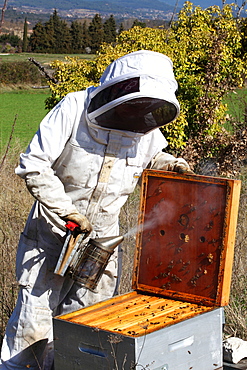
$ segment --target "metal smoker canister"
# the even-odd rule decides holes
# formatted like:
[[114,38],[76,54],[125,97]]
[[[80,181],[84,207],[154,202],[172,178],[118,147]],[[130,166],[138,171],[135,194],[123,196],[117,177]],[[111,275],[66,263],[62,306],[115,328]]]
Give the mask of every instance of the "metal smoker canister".
[[115,237],[107,237],[94,239],[90,239],[88,243],[83,250],[81,255],[79,256],[75,265],[73,269],[72,276],[73,279],[79,282],[88,289],[93,290],[95,289],[103,273],[108,262],[116,247],[123,241],[124,237],[122,236]]

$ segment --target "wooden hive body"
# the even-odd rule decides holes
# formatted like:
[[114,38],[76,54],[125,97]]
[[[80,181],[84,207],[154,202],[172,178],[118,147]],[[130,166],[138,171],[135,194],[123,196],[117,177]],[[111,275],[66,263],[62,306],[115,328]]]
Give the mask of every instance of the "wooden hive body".
[[[135,261],[133,275],[133,287],[134,291],[54,319],[55,345],[55,364],[59,370],[66,369],[138,369],[138,365],[148,369],[179,370],[209,370],[222,368],[222,352],[221,348],[223,313],[221,306],[228,304],[240,188],[240,181],[191,175],[187,176],[161,171],[145,170],[143,176],[140,206],[139,228],[137,236]],[[66,339],[61,335],[66,331]]]

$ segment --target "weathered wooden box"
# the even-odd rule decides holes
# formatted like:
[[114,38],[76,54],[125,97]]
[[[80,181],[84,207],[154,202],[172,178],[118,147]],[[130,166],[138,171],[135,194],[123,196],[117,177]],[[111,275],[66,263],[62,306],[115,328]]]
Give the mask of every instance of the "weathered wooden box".
[[222,369],[222,342],[223,306],[228,304],[240,188],[240,181],[192,175],[180,175],[169,172],[146,170],[143,175],[140,206],[139,229],[137,235],[136,252],[133,276],[133,292],[128,293],[66,315],[54,318],[55,348],[55,370],[106,369],[206,370]]

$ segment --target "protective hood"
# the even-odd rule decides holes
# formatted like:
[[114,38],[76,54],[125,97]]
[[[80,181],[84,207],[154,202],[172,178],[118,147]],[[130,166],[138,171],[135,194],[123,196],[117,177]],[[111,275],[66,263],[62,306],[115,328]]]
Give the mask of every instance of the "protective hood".
[[116,60],[107,67],[100,80],[100,85],[89,92],[89,102],[86,113],[87,119],[90,126],[99,126],[103,128],[121,130],[139,133],[146,133],[158,127],[160,127],[172,121],[178,116],[180,107],[175,95],[177,88],[177,83],[174,77],[172,61],[166,56],[160,53],[145,50],[142,50],[125,55]]

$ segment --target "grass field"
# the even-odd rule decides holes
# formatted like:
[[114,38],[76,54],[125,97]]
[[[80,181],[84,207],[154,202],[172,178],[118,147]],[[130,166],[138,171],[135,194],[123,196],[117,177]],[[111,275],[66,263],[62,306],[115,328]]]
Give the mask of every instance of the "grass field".
[[238,121],[236,122],[241,122],[245,120],[245,116],[247,108],[247,91],[246,87],[241,89],[237,89],[233,92],[229,94],[228,95],[224,101],[228,106],[228,113],[232,116]]
[[26,146],[36,131],[40,122],[47,112],[45,108],[44,100],[49,96],[49,88],[44,90],[28,90],[14,91],[2,93],[0,95],[0,153],[5,149],[9,139],[14,121],[16,122],[14,130],[13,139],[19,138],[21,146]]
[[16,53],[12,54],[0,54],[0,63],[3,62],[8,62],[27,61],[29,57],[30,58],[33,58],[42,64],[48,64],[55,60],[60,60],[65,61],[65,56],[77,57],[81,59],[92,59],[96,56],[92,54],[51,54],[31,53]]

